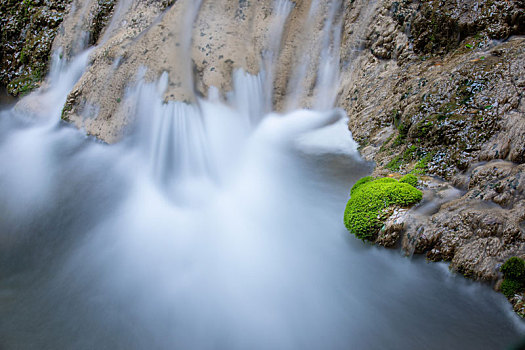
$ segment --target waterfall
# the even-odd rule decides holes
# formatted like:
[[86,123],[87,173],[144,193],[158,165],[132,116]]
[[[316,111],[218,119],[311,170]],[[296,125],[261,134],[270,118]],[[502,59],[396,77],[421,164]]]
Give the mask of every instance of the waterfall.
[[[284,112],[274,111],[274,83],[287,26],[298,2],[275,0],[259,72],[253,75],[242,69],[233,71],[232,90],[224,94],[211,86],[206,97],[196,94],[186,102],[166,99],[170,71],[162,73],[156,80],[147,79],[144,67],[128,85],[121,106],[134,122],[124,140],[114,145],[104,144],[59,120],[66,98],[90,63],[90,49],[69,60],[56,52],[47,86],[20,100],[14,109],[0,111],[0,343],[1,349],[276,349],[497,348],[515,339],[519,332],[503,298],[486,287],[453,276],[441,265],[405,259],[399,254],[373,248],[351,238],[340,221],[351,184],[372,171],[372,165],[362,160],[347,128],[347,115],[336,107],[342,20],[341,1],[309,2],[307,23],[322,22],[321,40],[314,45],[320,61],[304,56],[291,75]],[[207,1],[188,3],[188,32],[183,47],[190,48],[191,24]],[[303,89],[304,81],[313,78],[305,72],[316,62],[314,90]],[[123,0],[117,5],[116,18],[133,9],[133,3]],[[192,73],[190,55],[180,59]]]

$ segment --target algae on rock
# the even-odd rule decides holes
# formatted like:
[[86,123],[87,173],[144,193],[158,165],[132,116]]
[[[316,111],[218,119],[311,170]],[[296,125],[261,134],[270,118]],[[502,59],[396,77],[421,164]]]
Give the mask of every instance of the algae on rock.
[[71,0],[62,1],[52,0],[43,1],[39,0],[2,0],[0,4],[0,11],[2,15],[0,19],[0,86],[7,87],[7,91],[14,96],[22,95],[38,87],[48,68],[48,62],[53,42]]

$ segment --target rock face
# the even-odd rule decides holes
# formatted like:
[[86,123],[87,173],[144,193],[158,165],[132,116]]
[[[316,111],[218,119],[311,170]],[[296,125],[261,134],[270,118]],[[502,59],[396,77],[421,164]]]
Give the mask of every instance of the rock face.
[[[406,213],[395,213],[388,228],[387,245],[395,245],[390,239],[397,235],[407,253],[425,254],[430,260],[451,262],[451,268],[471,278],[494,282],[502,277],[498,267],[511,256],[525,257],[525,200],[524,196],[525,108],[523,97],[525,90],[525,37],[525,1],[431,1],[425,2],[384,0],[374,8],[371,19],[360,54],[345,54],[341,59],[351,62],[343,72],[343,81],[340,87],[340,103],[350,115],[349,128],[360,145],[362,156],[377,163],[374,175],[383,176],[393,172],[423,174],[440,177],[444,182],[426,177],[421,187],[425,192],[424,202],[416,210]],[[353,52],[354,47],[352,22],[368,8],[357,3],[347,8],[344,38],[342,52]]]
[[[423,174],[420,186],[425,193],[422,204],[414,211],[396,211],[380,235],[381,245],[394,246],[400,242],[407,252],[426,254],[429,259],[450,261],[453,269],[475,279],[495,281],[501,278],[498,268],[509,256],[525,257],[525,101],[525,0],[459,0],[455,1],[377,0],[341,1],[342,29],[340,51],[341,76],[336,104],[346,110],[350,118],[349,129],[360,144],[362,156],[377,163],[374,175],[381,177],[393,172]],[[53,44],[67,58],[89,45],[94,45],[90,66],[70,94],[63,112],[63,119],[108,142],[114,142],[122,137],[130,120],[124,100],[126,89],[137,81],[140,71],[150,81],[158,78],[163,71],[170,72],[166,99],[187,101],[208,93],[209,86],[216,86],[223,93],[231,89],[233,69],[240,68],[255,74],[266,66],[260,55],[269,46],[281,53],[273,59],[275,87],[271,102],[276,109],[286,109],[298,104],[311,107],[317,73],[314,69],[323,40],[322,29],[328,14],[328,3],[310,0],[294,1],[287,23],[273,22],[273,1],[215,0],[192,1],[188,0],[96,0],[86,1],[74,0]],[[13,79],[27,79],[33,84],[44,72],[51,44],[66,8],[64,1],[40,0],[9,1],[1,1],[2,19],[1,85],[11,84],[10,93],[20,93],[19,85],[13,86]],[[293,67],[305,66],[303,86],[294,86]],[[284,32],[281,42],[269,42],[271,30]],[[312,18],[310,10],[312,4],[327,8]],[[284,95],[295,87],[301,91],[290,102]]]
[[47,72],[47,65],[53,41],[66,12],[70,1],[46,0],[1,0],[0,5],[0,62],[0,87],[7,87],[9,93],[13,95],[24,94],[37,87]]
[[[293,80],[292,73],[306,53],[318,53],[323,39],[318,33],[327,15],[329,4],[318,4],[320,11],[313,15],[309,12],[312,1],[283,2],[280,11],[290,10],[288,21],[274,9],[275,0],[251,1],[225,0],[196,2],[188,0],[166,1],[136,0],[126,7],[126,1],[118,3],[121,9],[116,8],[111,22],[106,28],[91,56],[91,65],[69,96],[63,114],[63,119],[108,142],[114,142],[120,139],[130,121],[128,108],[122,103],[125,99],[126,89],[140,78],[139,72],[143,71],[146,80],[156,80],[164,71],[169,73],[168,87],[165,96],[166,100],[191,101],[198,96],[207,95],[211,86],[217,87],[222,96],[232,88],[232,72],[241,68],[253,75],[265,68],[267,78],[275,81],[274,95],[268,97],[273,105],[284,109],[286,102],[283,97],[290,88],[289,82]],[[64,47],[68,53],[76,41],[75,35],[58,37],[55,47]],[[316,78],[316,70],[310,69],[305,74],[304,85],[311,86]],[[306,92],[297,98],[307,105],[312,89],[305,88]],[[282,41],[272,41],[272,37],[282,31]],[[262,57],[264,52],[279,52],[275,57]],[[85,20],[84,27],[93,28],[90,17]],[[320,59],[318,54],[312,54],[309,60],[314,61]],[[69,29],[63,33],[76,33],[72,25]],[[306,62],[310,68],[316,62]],[[78,17],[70,23],[79,23]]]

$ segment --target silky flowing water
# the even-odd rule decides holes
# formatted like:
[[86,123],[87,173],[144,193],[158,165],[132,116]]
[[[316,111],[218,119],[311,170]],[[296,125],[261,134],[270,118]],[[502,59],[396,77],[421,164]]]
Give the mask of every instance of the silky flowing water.
[[[325,104],[337,97],[330,85],[337,80],[337,53],[327,45],[327,63],[321,69],[316,110],[296,110],[281,114],[267,113],[272,74],[267,70],[254,77],[241,71],[234,72],[234,90],[223,100],[213,88],[208,97],[191,104],[162,100],[168,73],[152,84],[142,81],[139,71],[136,84],[130,86],[126,98],[137,124],[118,145],[106,145],[59,120],[64,101],[88,63],[89,50],[67,63],[56,56],[49,89],[35,92],[0,114],[0,349],[503,349],[518,340],[523,328],[504,297],[486,286],[452,274],[444,264],[427,264],[422,258],[407,259],[399,252],[367,245],[346,232],[341,218],[353,182],[372,171],[372,165],[362,160],[347,128],[344,113]],[[283,1],[277,1],[285,12],[290,10]],[[276,62],[269,58],[267,68]]]

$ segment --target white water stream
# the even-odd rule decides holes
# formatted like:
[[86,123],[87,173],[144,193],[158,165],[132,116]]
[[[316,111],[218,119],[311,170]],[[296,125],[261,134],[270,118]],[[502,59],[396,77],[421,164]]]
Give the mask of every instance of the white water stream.
[[[367,246],[344,230],[342,215],[351,184],[371,171],[370,165],[362,161],[347,129],[343,111],[331,108],[336,96],[330,85],[338,79],[338,51],[327,43],[318,86],[318,111],[298,110],[283,115],[265,114],[272,73],[251,76],[241,71],[234,72],[234,90],[221,102],[215,93],[193,105],[161,99],[167,79],[166,73],[154,84],[140,82],[128,90],[127,100],[134,101],[133,112],[138,120],[134,133],[117,145],[105,145],[58,121],[65,99],[87,63],[88,51],[66,65],[55,65],[49,90],[35,93],[20,101],[17,107],[0,113],[0,349],[501,349],[519,337],[519,325],[504,297],[485,286],[451,275],[444,265],[403,258],[398,252]],[[39,105],[37,115],[27,115],[27,106]],[[277,1],[284,13],[290,13],[285,1]],[[327,33],[337,44],[340,37]]]

